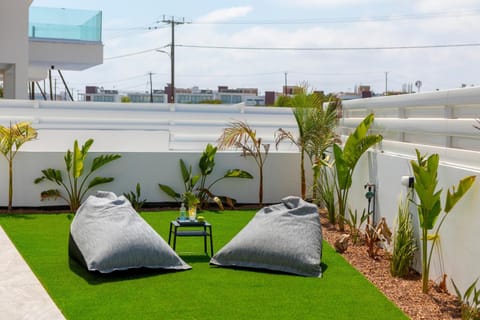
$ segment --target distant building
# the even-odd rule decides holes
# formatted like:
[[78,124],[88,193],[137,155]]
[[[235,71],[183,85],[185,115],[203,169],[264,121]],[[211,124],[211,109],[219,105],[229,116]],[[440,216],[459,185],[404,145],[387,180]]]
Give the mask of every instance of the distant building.
[[247,97],[245,100],[245,105],[248,106],[265,106],[265,96],[257,96],[255,97]]
[[167,96],[164,90],[153,90],[153,92],[151,96],[149,92],[128,92],[126,95],[129,99],[131,103],[150,103],[152,99],[154,104],[155,103],[165,103],[167,100]]
[[177,88],[175,92],[176,98],[176,102],[178,103],[197,104],[201,103],[205,101],[210,101],[215,100],[215,95],[213,90],[205,89],[199,89],[198,87],[194,87],[190,89],[183,89]]
[[103,87],[87,86],[84,93],[79,93],[78,95],[80,101],[93,102],[121,102],[121,97],[119,94],[118,90],[104,90]]
[[273,91],[266,91],[265,93],[264,100],[264,104],[267,106],[273,106],[275,103],[277,94]]
[[[198,87],[188,88],[176,88],[175,93],[175,97],[176,103],[189,104],[199,104],[208,101],[213,101],[218,100],[225,104],[233,104],[244,103],[249,106],[265,106],[265,97],[258,95],[258,88],[244,88],[230,89],[226,86],[219,86],[219,91],[214,91],[210,89],[199,89]],[[118,90],[105,90],[101,87],[93,86],[87,86],[84,93],[79,93],[79,100],[84,101],[109,102],[120,102],[122,96],[128,96],[131,103],[150,103],[153,97],[153,103],[167,103],[171,94],[171,86],[167,86],[162,90],[153,90],[152,98],[149,92],[131,92],[119,93]]]
[[227,104],[236,104],[244,102],[249,98],[253,98],[258,96],[258,88],[243,88],[229,89],[228,86],[218,86],[217,99],[222,101],[222,103]]
[[342,100],[349,100],[365,98],[369,98],[373,96],[373,94],[370,89],[370,85],[361,85],[355,88],[355,92],[341,92],[336,94],[336,97],[341,99]]

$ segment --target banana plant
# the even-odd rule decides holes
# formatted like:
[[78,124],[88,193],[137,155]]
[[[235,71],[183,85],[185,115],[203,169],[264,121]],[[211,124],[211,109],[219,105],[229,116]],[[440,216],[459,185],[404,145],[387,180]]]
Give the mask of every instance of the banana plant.
[[64,157],[64,161],[66,166],[66,174],[67,180],[65,181],[61,170],[50,168],[42,170],[42,176],[35,179],[33,183],[38,184],[45,180],[53,182],[63,188],[63,192],[57,189],[51,189],[41,192],[41,200],[55,199],[58,198],[64,199],[69,204],[71,212],[76,212],[82,202],[84,197],[89,190],[96,186],[114,181],[114,177],[104,177],[96,176],[89,180],[93,173],[105,165],[121,157],[119,154],[114,154],[100,155],[93,159],[89,170],[85,174],[85,161],[89,150],[94,141],[93,139],[89,139],[80,148],[77,140],[75,140],[72,152],[69,148]]
[[[231,169],[226,171],[224,175],[207,185],[207,177],[212,174],[215,166],[215,156],[218,148],[208,143],[199,160],[198,166],[200,170],[200,174],[193,174],[192,165],[188,166],[181,158],[179,161],[182,179],[184,184],[184,193],[194,193],[200,201],[200,207],[204,208],[204,207],[208,206],[209,201],[212,200],[223,210],[223,202],[233,208],[234,206],[235,200],[226,196],[215,196],[210,189],[218,182],[227,178],[236,178],[253,179],[253,176],[249,172],[238,169]],[[169,196],[177,201],[181,201],[183,195],[169,186],[164,184],[159,184],[160,189]]]
[[[184,186],[184,192],[193,192],[195,186],[200,178],[200,175],[192,175],[192,165],[188,166],[181,158],[179,162],[182,179]],[[169,196],[173,198],[178,201],[182,199],[182,194],[176,191],[171,187],[167,185],[159,184],[160,189]]]
[[357,127],[353,133],[349,135],[342,150],[338,144],[333,144],[333,151],[335,159],[336,177],[336,187],[339,210],[339,229],[344,232],[344,225],[347,208],[347,202],[349,193],[352,183],[352,178],[355,167],[361,157],[369,148],[382,141],[383,137],[378,134],[369,134],[368,131],[374,120],[374,114],[372,113],[365,117],[361,123]]
[[[472,186],[475,180],[476,176],[468,176],[460,180],[458,186],[448,190],[446,195],[444,213],[433,234],[429,235],[428,231],[433,230],[437,220],[442,212],[441,198],[442,189],[437,190],[438,178],[439,154],[433,154],[429,156],[423,155],[416,149],[417,160],[412,160],[411,163],[415,178],[414,187],[418,197],[418,202],[416,205],[418,211],[420,226],[422,230],[422,291],[428,294],[428,286],[430,265],[434,247],[439,237],[439,231],[446,218],[456,204]],[[429,253],[427,245],[429,240],[433,240]]]
[[5,158],[7,159],[8,163],[9,172],[8,197],[8,208],[9,212],[12,208],[13,190],[13,162],[16,155],[21,146],[25,143],[29,141],[33,140],[37,138],[37,131],[33,128],[29,122],[21,122],[14,124],[10,123],[9,127],[0,126],[0,151]]

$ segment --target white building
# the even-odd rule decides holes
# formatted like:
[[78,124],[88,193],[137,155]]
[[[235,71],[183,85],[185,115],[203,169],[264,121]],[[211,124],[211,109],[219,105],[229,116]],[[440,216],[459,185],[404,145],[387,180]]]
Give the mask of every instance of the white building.
[[100,11],[89,11],[65,9],[30,7],[33,0],[1,0],[0,5],[0,81],[3,81],[4,91],[4,97],[8,99],[26,99],[28,94],[28,83],[45,79],[50,69],[65,70],[83,70],[103,63],[103,45],[101,39],[102,16]]

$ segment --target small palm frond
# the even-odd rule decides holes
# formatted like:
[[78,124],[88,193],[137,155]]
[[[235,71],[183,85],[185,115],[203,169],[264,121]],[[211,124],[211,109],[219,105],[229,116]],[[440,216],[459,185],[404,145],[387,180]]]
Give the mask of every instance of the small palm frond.
[[275,133],[275,146],[278,150],[278,145],[284,140],[289,140],[294,144],[298,146],[299,146],[299,142],[298,141],[293,135],[290,131],[287,131],[282,128],[279,128]]
[[230,127],[225,128],[222,133],[222,134],[218,140],[218,145],[219,149],[227,149],[233,147],[238,148],[242,148],[248,145],[248,141],[257,141],[256,135],[256,131],[249,126],[247,122],[241,121],[234,121],[230,123]]

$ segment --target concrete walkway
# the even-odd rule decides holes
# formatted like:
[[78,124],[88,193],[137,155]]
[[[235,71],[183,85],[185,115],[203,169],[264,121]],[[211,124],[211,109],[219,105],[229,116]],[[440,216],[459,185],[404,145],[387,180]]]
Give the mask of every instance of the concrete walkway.
[[2,228],[0,226],[0,318],[3,319],[15,320],[20,319],[25,320],[29,319],[36,320],[50,320],[65,319],[60,311],[17,250]]

